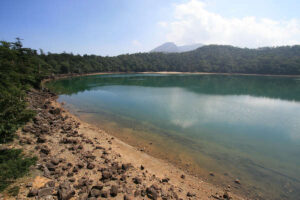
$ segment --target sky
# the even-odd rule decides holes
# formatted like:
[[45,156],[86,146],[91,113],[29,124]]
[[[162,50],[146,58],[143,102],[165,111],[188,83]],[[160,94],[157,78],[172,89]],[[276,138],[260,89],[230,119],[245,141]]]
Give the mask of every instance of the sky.
[[92,54],[106,56],[113,56],[121,54],[140,52],[147,52],[165,42],[173,42],[179,45],[184,45],[198,43],[207,44],[223,44],[251,48],[300,44],[300,0],[294,0],[173,0],[0,0],[0,40],[13,41],[17,37],[22,38],[24,46],[36,49],[42,49],[46,52],[60,53],[65,52],[77,54]]

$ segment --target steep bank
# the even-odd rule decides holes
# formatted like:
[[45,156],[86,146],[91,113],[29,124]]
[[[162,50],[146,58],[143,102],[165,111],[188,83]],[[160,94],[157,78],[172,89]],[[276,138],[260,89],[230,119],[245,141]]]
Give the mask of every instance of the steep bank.
[[21,189],[18,198],[23,199],[35,198],[48,199],[85,199],[89,198],[128,199],[227,199],[229,195],[232,199],[244,199],[233,194],[229,194],[230,188],[222,189],[209,184],[189,175],[169,164],[163,161],[152,157],[143,152],[141,152],[91,125],[80,121],[62,108],[55,100],[57,96],[47,91],[32,91],[28,93],[28,98],[31,108],[37,112],[37,114],[32,123],[27,124],[22,131],[18,132],[19,138],[12,147],[22,147],[27,152],[32,152],[38,156],[38,163],[36,168],[32,170],[32,176],[17,183]]

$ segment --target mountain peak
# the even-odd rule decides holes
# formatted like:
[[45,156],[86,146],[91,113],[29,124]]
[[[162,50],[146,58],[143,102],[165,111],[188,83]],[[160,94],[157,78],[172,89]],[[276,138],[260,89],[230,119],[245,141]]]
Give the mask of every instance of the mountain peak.
[[178,48],[176,44],[172,42],[167,42],[157,47],[150,51],[153,52],[160,52],[169,53],[178,52]]
[[193,44],[189,45],[177,46],[175,43],[171,42],[167,42],[157,47],[150,51],[151,52],[155,52],[172,53],[177,53],[191,51],[203,46],[203,44]]

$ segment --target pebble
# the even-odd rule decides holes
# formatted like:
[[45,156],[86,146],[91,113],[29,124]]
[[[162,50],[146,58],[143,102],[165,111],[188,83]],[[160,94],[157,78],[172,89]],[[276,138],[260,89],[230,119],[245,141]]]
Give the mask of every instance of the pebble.
[[236,179],[234,182],[237,184],[241,184],[239,179]]

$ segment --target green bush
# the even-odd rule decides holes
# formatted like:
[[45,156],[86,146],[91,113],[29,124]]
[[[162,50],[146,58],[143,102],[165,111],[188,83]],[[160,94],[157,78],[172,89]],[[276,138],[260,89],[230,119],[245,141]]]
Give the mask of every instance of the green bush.
[[34,157],[27,157],[22,154],[22,150],[20,149],[5,149],[0,151],[0,192],[4,190],[6,188],[18,178],[19,178],[25,175],[29,171],[29,167],[35,164],[38,158]]
[[7,89],[5,90],[3,89],[0,95],[0,143],[5,143],[10,141],[13,139],[15,131],[21,126],[25,124],[27,122],[34,116],[34,112],[30,110],[26,109],[26,104],[24,100],[24,93],[17,89]]

